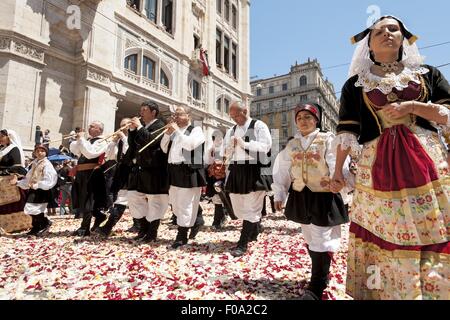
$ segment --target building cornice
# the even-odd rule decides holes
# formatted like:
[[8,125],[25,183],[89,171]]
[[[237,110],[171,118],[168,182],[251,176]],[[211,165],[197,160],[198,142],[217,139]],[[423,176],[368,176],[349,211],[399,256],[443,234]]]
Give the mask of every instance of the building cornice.
[[[129,19],[128,17],[117,11],[115,11],[115,16],[117,20],[118,26],[124,29],[124,30],[131,29],[132,33],[139,36],[145,40],[149,40],[159,47],[163,48],[172,54],[172,55],[184,60],[188,61],[192,58],[177,50],[166,43],[160,39],[154,36],[138,24]],[[166,36],[173,40],[173,38],[168,35]]]
[[14,55],[39,64],[42,66],[46,65],[44,62],[46,50],[48,50],[49,46],[41,42],[35,40],[13,31],[5,30],[0,30],[0,52],[3,53]]

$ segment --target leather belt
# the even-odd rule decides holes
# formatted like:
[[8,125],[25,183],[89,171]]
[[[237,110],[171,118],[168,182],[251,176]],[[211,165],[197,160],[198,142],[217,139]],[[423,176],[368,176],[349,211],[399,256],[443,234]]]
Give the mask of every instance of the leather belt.
[[76,166],[76,170],[79,171],[93,170],[94,169],[100,166],[99,165],[98,163],[87,163],[85,164],[80,164]]

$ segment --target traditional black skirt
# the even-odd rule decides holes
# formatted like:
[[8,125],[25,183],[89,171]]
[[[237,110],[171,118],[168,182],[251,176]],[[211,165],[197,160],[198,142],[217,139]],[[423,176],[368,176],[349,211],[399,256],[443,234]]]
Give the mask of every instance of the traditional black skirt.
[[230,193],[239,194],[246,194],[257,191],[270,191],[270,186],[267,181],[261,174],[261,167],[257,164],[230,164],[229,169],[229,174],[226,181],[225,190]]
[[72,200],[73,208],[81,210],[81,212],[89,212],[95,209],[106,208],[107,204],[107,196],[105,180],[103,170],[99,169],[87,170],[77,172],[72,188]]
[[127,189],[128,181],[130,175],[131,169],[129,166],[121,162],[117,165],[117,167],[114,173],[113,181],[111,187],[111,193],[115,194],[119,192],[119,191],[123,189]]
[[300,192],[294,191],[291,186],[289,193],[284,213],[287,219],[302,224],[313,224],[317,226],[329,227],[343,224],[349,222],[348,213],[345,207],[341,196],[339,193],[335,194],[330,192],[312,192],[307,186]]
[[53,195],[52,189],[48,190],[36,189],[37,190],[31,189],[29,189],[26,202],[29,203],[48,203],[52,201]]
[[193,168],[186,164],[169,164],[169,182],[171,186],[177,186],[175,187],[185,188],[202,187],[207,185],[206,172],[205,168]]
[[168,173],[165,166],[163,167],[143,167],[136,165],[131,169],[129,176],[127,189],[131,191],[137,191],[146,194],[151,194],[155,195],[160,194],[168,194],[169,184],[168,177]]

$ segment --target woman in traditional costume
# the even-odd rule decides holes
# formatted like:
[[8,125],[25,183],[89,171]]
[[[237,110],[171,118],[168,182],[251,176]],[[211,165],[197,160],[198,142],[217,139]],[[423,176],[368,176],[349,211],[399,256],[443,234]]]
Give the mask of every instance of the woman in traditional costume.
[[357,167],[356,185],[350,215],[351,219],[347,273],[347,293],[355,299],[448,299],[450,272],[449,264],[450,178],[445,149],[436,130],[437,125],[450,125],[450,86],[439,70],[429,65],[425,65],[414,42],[417,38],[410,33],[399,19],[391,16],[383,16],[369,28],[352,38],[354,43],[358,43],[350,69],[349,78],[342,89],[337,141],[336,169],[331,185],[334,192],[343,186],[342,168],[344,160],[351,151],[357,152],[360,144],[362,148]]
[[26,171],[23,164],[25,160],[20,139],[16,132],[10,129],[0,130],[0,182],[2,185],[0,195],[0,233],[5,233],[16,232],[28,229],[30,226],[30,219],[22,212],[25,204],[25,193],[19,191],[19,189],[11,184],[14,175],[25,175]]

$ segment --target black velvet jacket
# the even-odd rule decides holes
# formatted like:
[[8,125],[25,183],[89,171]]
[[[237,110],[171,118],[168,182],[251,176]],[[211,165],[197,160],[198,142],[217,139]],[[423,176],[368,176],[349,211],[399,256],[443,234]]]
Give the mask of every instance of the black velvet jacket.
[[155,133],[156,130],[160,129],[165,126],[164,121],[158,119],[147,128],[143,127],[138,130],[129,131],[128,140],[129,146],[135,153],[136,160],[136,164],[142,167],[163,167],[167,166],[167,155],[161,150],[160,143],[163,137],[161,136],[149,146],[139,154],[139,150],[150,142],[158,136],[162,132],[160,131]]
[[[355,84],[358,79],[358,74],[347,80],[343,87],[341,95],[339,117],[339,123],[337,129],[337,133],[349,132],[356,135],[360,144],[370,141],[381,135],[382,129],[378,123],[381,123],[372,107],[365,103],[363,96],[363,87],[355,87]],[[448,82],[437,68],[427,65],[423,66],[431,71],[421,76],[426,88],[425,93],[419,101],[427,103],[429,101],[439,104],[444,104],[450,106],[450,86]],[[429,121],[418,116],[415,123],[419,126],[429,130],[436,131]]]

